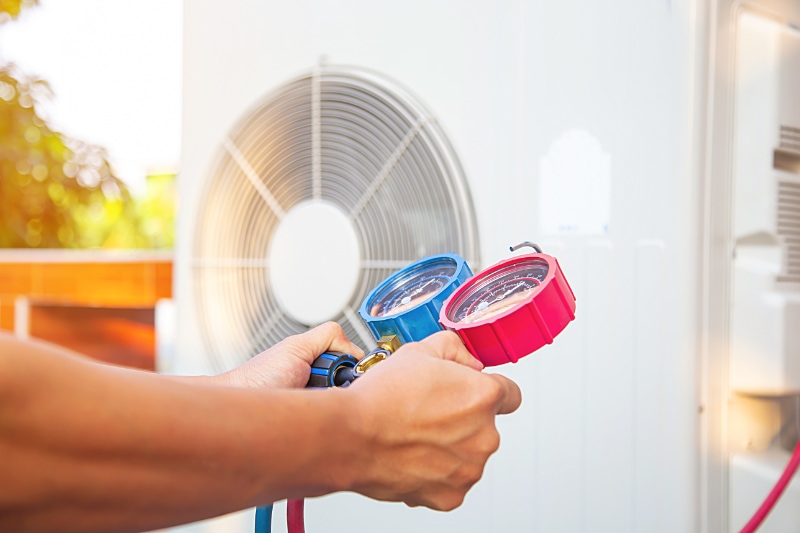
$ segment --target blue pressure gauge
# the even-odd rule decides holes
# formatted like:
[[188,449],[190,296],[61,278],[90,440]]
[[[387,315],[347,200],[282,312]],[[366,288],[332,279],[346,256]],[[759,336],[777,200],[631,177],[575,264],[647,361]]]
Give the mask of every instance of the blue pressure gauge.
[[371,291],[363,302],[358,312],[371,331],[376,340],[385,336],[396,335],[402,343],[419,341],[432,334],[443,329],[439,323],[439,312],[444,302],[450,294],[468,278],[472,276],[472,272],[463,258],[456,254],[442,254],[424,258],[400,270],[385,280]]

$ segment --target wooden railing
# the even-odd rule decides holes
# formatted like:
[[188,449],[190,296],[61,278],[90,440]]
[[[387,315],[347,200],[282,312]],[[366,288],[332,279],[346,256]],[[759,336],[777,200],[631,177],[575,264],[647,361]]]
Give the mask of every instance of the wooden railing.
[[[0,328],[23,334],[53,342],[107,362],[150,369],[154,367],[155,346],[154,309],[158,301],[172,296],[172,252],[25,250],[0,250]],[[16,316],[20,311],[26,316]]]

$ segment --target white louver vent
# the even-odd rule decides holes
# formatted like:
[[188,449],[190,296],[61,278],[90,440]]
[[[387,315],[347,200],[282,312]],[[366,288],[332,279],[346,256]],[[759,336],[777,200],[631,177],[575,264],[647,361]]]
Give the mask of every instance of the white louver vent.
[[777,224],[778,234],[785,243],[786,251],[785,274],[778,277],[779,281],[800,283],[800,182],[794,182],[782,179],[778,184],[778,197]]
[[780,141],[779,150],[800,155],[800,128],[791,127],[791,126],[782,125],[780,128]]
[[[460,163],[438,122],[418,101],[394,83],[374,73],[354,68],[326,67],[287,83],[253,108],[223,140],[199,206],[192,260],[198,316],[212,365],[219,370],[230,368],[287,336],[305,331],[311,324],[300,321],[283,306],[270,282],[270,245],[281,222],[298,206],[319,201],[338,210],[347,218],[359,242],[360,263],[355,287],[345,306],[334,316],[353,341],[370,342],[356,311],[367,292],[397,268],[433,253],[457,252],[477,267],[478,239],[472,203]],[[319,257],[318,268],[323,269],[337,257]]]

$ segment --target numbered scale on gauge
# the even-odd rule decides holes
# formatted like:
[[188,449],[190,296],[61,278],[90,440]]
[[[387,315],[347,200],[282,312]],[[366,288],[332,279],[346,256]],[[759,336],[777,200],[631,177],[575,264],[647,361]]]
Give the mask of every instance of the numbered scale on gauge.
[[509,362],[515,362],[553,340],[575,316],[575,298],[556,259],[542,252],[537,245],[524,243],[511,250],[526,246],[532,247],[538,252],[504,260],[484,270],[463,284],[448,299],[440,311],[440,323],[446,328],[456,332],[473,355],[489,367]]
[[540,259],[536,258],[527,261],[515,263],[503,269],[467,293],[452,314],[456,321],[463,323],[470,323],[490,318],[516,305],[527,297],[531,292],[542,284],[549,270],[548,263]]

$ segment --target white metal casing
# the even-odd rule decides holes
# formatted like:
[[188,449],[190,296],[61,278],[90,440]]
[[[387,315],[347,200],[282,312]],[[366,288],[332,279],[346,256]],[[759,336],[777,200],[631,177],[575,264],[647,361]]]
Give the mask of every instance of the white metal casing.
[[[800,391],[800,333],[796,327],[800,320],[800,31],[796,28],[800,5],[770,2],[763,4],[735,4],[735,56],[731,183],[733,195],[731,219],[732,261],[730,343],[730,404],[729,531],[738,531],[750,518],[778,480],[789,459],[785,432],[798,429],[796,394]],[[797,511],[800,497],[796,481],[791,483],[759,529],[763,533],[796,531],[800,525]],[[787,402],[795,405],[795,411],[786,409]]]
[[[780,148],[787,145],[785,131],[800,128],[800,31],[763,13],[745,9],[738,20],[736,66],[735,149],[733,238],[735,242],[731,336],[731,389],[738,391],[755,391],[775,394],[787,391],[800,391],[800,361],[797,356],[800,343],[800,264],[800,174],[788,171],[775,162]],[[800,143],[786,150],[797,151],[797,155],[789,158],[800,161]]]
[[[243,113],[267,92],[315,66],[322,55],[331,62],[371,68],[401,82],[425,102],[449,134],[468,176],[478,217],[484,266],[507,256],[507,246],[534,239],[559,260],[578,299],[577,318],[551,346],[499,371],[520,383],[525,401],[518,413],[498,420],[503,445],[461,508],[447,515],[343,494],[307,502],[308,531],[428,531],[447,532],[510,531],[685,532],[697,529],[698,503],[697,387],[702,212],[697,107],[702,80],[695,75],[704,50],[695,2],[457,1],[387,3],[355,1],[254,2],[234,0],[226,3],[187,2],[185,6],[184,116],[179,225],[175,275],[179,325],[175,371],[206,373],[192,294],[191,241],[193,220],[203,182],[222,139]],[[608,230],[561,227],[544,234],[540,213],[543,161],[579,161],[588,146],[599,156],[582,167],[592,176],[608,175]],[[593,202],[580,187],[572,191],[576,202]],[[343,505],[349,519],[332,519]],[[210,530],[228,531],[220,522]],[[242,520],[242,532],[253,525]]]

